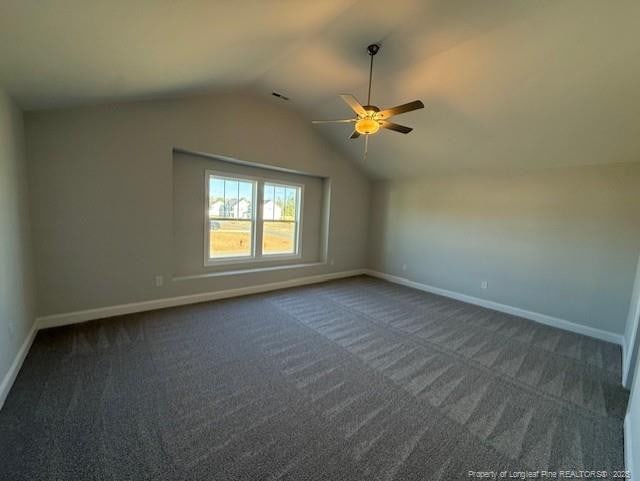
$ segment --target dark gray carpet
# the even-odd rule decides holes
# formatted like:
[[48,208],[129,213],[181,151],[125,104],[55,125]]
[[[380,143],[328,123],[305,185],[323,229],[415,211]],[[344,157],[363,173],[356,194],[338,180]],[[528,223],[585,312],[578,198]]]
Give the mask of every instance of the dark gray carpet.
[[469,480],[467,471],[493,470],[624,469],[622,424],[628,393],[620,387],[620,349],[616,346],[481,308],[366,277],[356,278],[253,296],[119,317],[40,332],[0,415],[0,480],[21,480],[431,480]]

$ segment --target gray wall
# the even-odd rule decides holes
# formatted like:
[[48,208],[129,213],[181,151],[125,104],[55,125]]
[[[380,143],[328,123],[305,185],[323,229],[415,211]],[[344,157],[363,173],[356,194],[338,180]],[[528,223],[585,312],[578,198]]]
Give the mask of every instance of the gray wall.
[[219,266],[204,266],[204,225],[205,171],[209,169],[226,173],[244,175],[304,185],[301,242],[301,257],[295,263],[307,263],[322,261],[321,237],[323,214],[323,179],[314,176],[298,175],[260,168],[239,165],[206,157],[176,152],[173,165],[174,261],[174,273],[179,276],[183,276],[235,269],[265,267],[287,264],[292,261],[265,261]]
[[[570,167],[514,172],[496,172],[439,175],[418,179],[374,183],[371,213],[371,239],[370,264],[372,268],[433,286],[548,315],[619,334],[624,332],[640,246],[640,162],[605,166]],[[488,290],[481,290],[482,280],[488,280]]]
[[[370,200],[370,182],[353,164],[330,149],[305,120],[280,101],[246,92],[223,92],[177,99],[123,103],[27,113],[25,117],[39,297],[38,314],[43,315],[277,281],[290,278],[369,267],[446,289],[483,298],[621,334],[625,325],[639,250],[640,228],[639,163],[559,168],[526,171],[443,174],[420,179],[377,182]],[[335,263],[298,269],[173,281],[173,275],[203,274],[205,270],[186,258],[187,243],[174,219],[174,147],[226,156],[331,177],[332,184],[329,256]],[[158,289],[154,284],[155,275],[164,275],[166,284]],[[488,280],[489,289],[480,289],[481,280]]]
[[31,261],[26,164],[24,156],[22,113],[2,91],[0,91],[0,383],[4,379],[20,348],[26,339],[34,321],[34,299]]
[[[260,96],[247,92],[222,92],[184,98],[112,104],[26,113],[25,119],[34,231],[34,246],[37,265],[38,316],[139,301],[260,284],[298,277],[362,268],[366,265],[367,215],[370,197],[370,182],[353,164],[330,149],[309,123],[280,101],[267,94]],[[331,215],[328,258],[333,264],[277,271],[176,281],[170,280],[175,273],[173,211],[173,147],[282,167],[331,178]],[[165,276],[165,286],[158,288],[154,285],[155,275]]]

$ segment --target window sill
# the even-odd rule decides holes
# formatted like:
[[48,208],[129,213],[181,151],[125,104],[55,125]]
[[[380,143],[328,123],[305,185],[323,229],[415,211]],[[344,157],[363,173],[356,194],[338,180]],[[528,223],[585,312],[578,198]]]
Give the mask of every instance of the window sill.
[[245,256],[237,257],[227,257],[229,258],[222,257],[215,259],[206,259],[204,263],[204,268],[219,267],[233,265],[259,264],[259,263],[283,261],[298,261],[302,258],[301,254],[289,254],[285,253],[283,254],[269,254],[258,257]]
[[326,262],[312,262],[308,263],[293,264],[265,267],[260,267],[244,269],[238,269],[215,272],[211,272],[199,274],[182,276],[176,276],[172,277],[172,281],[177,282],[189,280],[208,278],[231,276],[236,275],[257,273],[291,269],[311,267],[326,265]]

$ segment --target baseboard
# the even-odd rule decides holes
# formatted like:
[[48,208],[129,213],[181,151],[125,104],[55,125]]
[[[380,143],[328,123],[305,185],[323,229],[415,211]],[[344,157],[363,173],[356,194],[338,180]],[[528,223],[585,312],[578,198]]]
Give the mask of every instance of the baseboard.
[[8,371],[4,377],[0,386],[0,408],[1,410],[12,386],[28,353],[37,332],[37,323],[34,322],[27,336],[15,357]]
[[417,282],[401,277],[373,270],[366,270],[366,274],[378,278],[424,291],[440,295],[498,311],[521,317],[554,327],[584,335],[620,345],[624,345],[624,337],[621,335],[579,324],[566,320],[531,311],[451,291]]
[[631,421],[629,413],[625,416],[624,425],[624,452],[625,470],[631,474],[629,481],[638,480],[637,476],[634,476],[633,458],[632,441],[632,436]]
[[84,322],[92,320],[151,310],[235,297],[316,283],[342,278],[365,274],[365,269],[354,270],[296,278],[283,281],[224,290],[139,302],[104,307],[59,314],[37,317],[37,328],[42,329]]

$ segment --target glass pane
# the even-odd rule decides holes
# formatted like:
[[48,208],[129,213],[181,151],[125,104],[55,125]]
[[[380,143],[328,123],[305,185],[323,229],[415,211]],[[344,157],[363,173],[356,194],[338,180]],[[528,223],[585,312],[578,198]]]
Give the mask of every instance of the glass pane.
[[253,205],[252,207],[253,195],[253,184],[249,182],[239,182],[239,191],[238,214],[238,218],[243,219],[251,219],[252,217]]
[[233,180],[225,180],[225,213],[224,217],[234,218],[238,218],[238,182]]
[[283,219],[292,221],[296,219],[296,215],[297,207],[296,203],[297,197],[297,188],[286,188],[285,193],[285,199],[283,213]]
[[218,217],[224,215],[224,181],[225,180],[211,176],[209,178],[209,217],[215,216]]
[[283,213],[285,202],[285,188],[280,186],[276,186],[274,190],[275,204],[273,212],[274,216],[273,215],[273,220],[283,220]]
[[264,188],[263,209],[263,219],[268,220],[273,220],[274,218],[276,207],[274,201],[275,200],[274,193],[274,186],[271,184],[265,184]]
[[211,219],[209,222],[210,235],[209,258],[217,258],[243,256],[250,256],[252,253],[252,222],[240,220],[217,220]]
[[263,222],[263,254],[267,255],[272,254],[276,254],[295,253],[296,249],[295,243],[296,227],[296,222]]
[[214,176],[210,176],[209,181],[209,217],[221,217],[231,219],[252,219],[253,213],[254,183],[249,181],[236,180],[223,178]]

